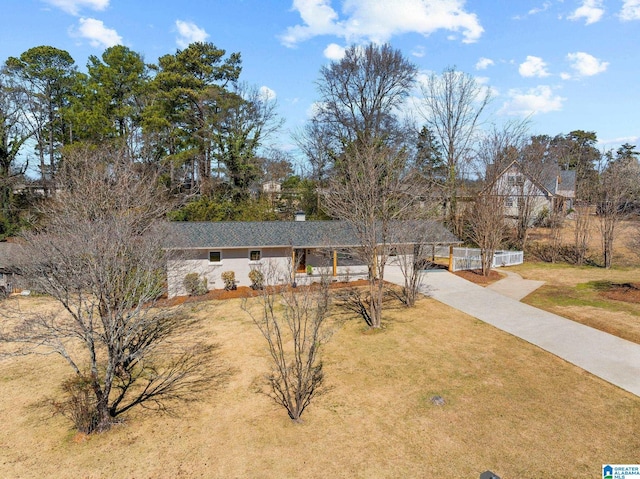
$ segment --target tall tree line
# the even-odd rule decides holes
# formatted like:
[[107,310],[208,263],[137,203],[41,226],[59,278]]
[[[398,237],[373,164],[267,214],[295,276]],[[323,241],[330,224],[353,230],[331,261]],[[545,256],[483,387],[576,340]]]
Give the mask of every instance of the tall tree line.
[[81,146],[109,144],[124,149],[130,161],[141,162],[152,168],[172,190],[210,196],[223,192],[232,199],[246,198],[250,189],[261,176],[264,159],[259,157],[259,152],[269,134],[280,126],[275,100],[240,81],[242,64],[239,52],[229,54],[211,43],[199,42],[161,57],[153,64],[146,63],[142,55],[122,45],[107,48],[102,55],[89,57],[85,73],[81,72],[69,53],[51,46],[36,46],[18,56],[7,58],[0,70],[0,196],[2,200],[2,235],[8,233],[16,219],[11,216],[14,186],[27,169],[37,174],[38,186],[47,197],[56,186],[56,176],[70,150]]

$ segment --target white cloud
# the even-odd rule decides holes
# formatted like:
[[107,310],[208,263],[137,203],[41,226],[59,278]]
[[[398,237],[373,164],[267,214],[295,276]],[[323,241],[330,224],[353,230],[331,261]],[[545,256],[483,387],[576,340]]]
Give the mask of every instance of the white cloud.
[[412,55],[418,58],[421,58],[425,56],[426,52],[424,46],[416,46],[411,52]]
[[504,103],[500,111],[501,114],[516,116],[525,116],[561,110],[565,98],[554,94],[552,88],[546,85],[542,85],[535,88],[524,91],[517,89],[511,89],[508,93],[509,100]]
[[604,13],[604,9],[602,8],[603,0],[583,0],[582,5],[573,12],[568,18],[576,21],[584,17],[586,26],[587,25],[598,22],[602,17]]
[[90,18],[79,18],[78,34],[80,37],[88,39],[93,47],[110,47],[115,45],[122,44],[122,38],[115,29],[107,28],[101,20]]
[[293,46],[297,43],[308,39],[318,35],[331,34],[338,34],[339,29],[335,22],[339,16],[337,14],[330,5],[330,0],[294,0],[292,9],[298,11],[305,25],[298,25],[288,28],[285,34],[281,36],[281,42],[287,46]]
[[179,35],[176,39],[177,45],[181,48],[187,48],[189,44],[196,42],[204,42],[210,35],[203,29],[199,27],[194,23],[180,20],[176,20],[175,24]]
[[478,70],[484,70],[488,68],[489,66],[493,66],[495,63],[493,60],[485,57],[481,57],[475,65],[475,69]]
[[464,8],[464,0],[396,0],[392,2],[385,0],[344,0],[342,8],[342,19],[332,7],[330,0],[294,0],[292,9],[299,12],[303,24],[289,27],[281,37],[282,44],[291,47],[317,35],[334,35],[351,42],[366,40],[380,43],[388,41],[392,36],[412,32],[427,36],[439,30],[447,30],[461,34],[465,43],[472,43],[478,40],[484,31],[476,15],[468,12]]
[[521,76],[526,77],[543,77],[550,76],[546,69],[546,63],[540,57],[532,56],[527,56],[525,62],[519,65],[519,69],[518,70]]
[[550,1],[546,1],[539,7],[535,7],[529,10],[526,14],[522,15],[518,14],[513,17],[511,17],[515,20],[522,20],[526,18],[528,16],[532,16],[543,12],[547,10],[551,7],[552,3]]
[[571,62],[571,68],[575,71],[578,76],[592,76],[605,71],[610,63],[604,62],[589,54],[584,52],[567,53],[567,60]]
[[617,146],[621,145],[625,143],[636,145],[640,142],[640,136],[628,136],[624,137],[620,137],[611,139],[598,139],[598,145],[613,145]]
[[260,98],[264,101],[271,101],[276,99],[276,92],[272,89],[266,86],[262,86],[259,88],[259,92]]
[[85,7],[94,10],[102,11],[108,7],[110,0],[43,0],[43,1],[72,15],[78,15],[80,10]]
[[335,43],[332,43],[327,46],[323,52],[324,56],[329,59],[335,61],[341,60],[344,56],[345,52],[345,48]]
[[640,0],[624,0],[622,8],[620,12],[619,16],[622,21],[640,20]]
[[535,15],[544,11],[548,10],[551,5],[551,2],[547,1],[545,1],[542,5],[541,7],[536,7],[528,11],[528,15]]

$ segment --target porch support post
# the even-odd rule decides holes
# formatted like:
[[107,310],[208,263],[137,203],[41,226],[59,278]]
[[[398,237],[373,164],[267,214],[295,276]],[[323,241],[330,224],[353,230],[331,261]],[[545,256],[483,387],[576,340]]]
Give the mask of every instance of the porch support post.
[[336,277],[337,275],[337,250],[334,249],[333,252],[333,276]]
[[296,263],[296,259],[295,248],[292,248],[292,254],[291,259],[292,259],[291,263],[292,267],[291,272],[291,281],[292,283],[295,282]]
[[453,253],[454,247],[455,246],[451,245],[449,247],[449,259],[448,270],[451,272],[453,272]]

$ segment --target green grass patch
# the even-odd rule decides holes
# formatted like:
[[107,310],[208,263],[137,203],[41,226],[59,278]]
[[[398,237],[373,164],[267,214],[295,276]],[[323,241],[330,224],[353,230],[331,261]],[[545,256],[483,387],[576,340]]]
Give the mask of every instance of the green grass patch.
[[612,307],[611,301],[597,297],[592,288],[581,287],[581,285],[574,287],[570,287],[566,286],[562,287],[545,285],[527,297],[526,302],[531,305],[545,309],[552,306],[568,307],[569,306],[581,306],[601,308],[606,309]]

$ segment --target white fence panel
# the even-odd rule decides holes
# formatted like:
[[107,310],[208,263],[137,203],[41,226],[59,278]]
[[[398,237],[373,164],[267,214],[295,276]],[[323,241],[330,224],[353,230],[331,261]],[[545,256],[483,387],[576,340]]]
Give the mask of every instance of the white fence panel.
[[480,257],[473,257],[469,256],[465,257],[459,257],[453,256],[453,271],[480,269],[481,267],[481,261]]
[[[453,247],[453,271],[476,269],[481,269],[481,260],[480,249],[476,248]],[[522,251],[509,251],[499,250],[494,252],[492,267],[498,267],[514,265],[523,263],[524,256]],[[435,247],[435,256],[442,257],[449,257],[449,247]]]

